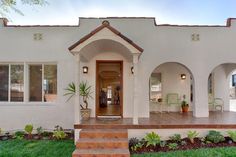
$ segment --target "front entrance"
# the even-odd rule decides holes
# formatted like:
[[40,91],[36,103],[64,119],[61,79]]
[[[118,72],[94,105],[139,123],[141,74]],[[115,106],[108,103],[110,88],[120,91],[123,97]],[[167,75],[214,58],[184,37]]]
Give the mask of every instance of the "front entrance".
[[98,60],[97,62],[96,60],[96,117],[99,116],[123,116],[123,61],[110,61],[108,60],[104,61]]

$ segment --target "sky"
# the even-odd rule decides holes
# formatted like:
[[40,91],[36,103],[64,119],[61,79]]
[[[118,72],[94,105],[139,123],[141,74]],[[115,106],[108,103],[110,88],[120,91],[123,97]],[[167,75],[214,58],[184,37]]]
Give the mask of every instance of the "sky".
[[18,2],[17,8],[21,10],[24,14],[24,16],[18,14],[13,11],[9,13],[7,18],[10,19],[9,24],[20,25],[38,25],[36,24],[45,25],[77,25],[79,21],[78,18],[81,17],[156,17],[156,24],[169,24],[208,25],[225,25],[227,18],[232,17],[236,17],[236,0],[47,0],[49,4],[42,6],[33,6],[23,5]]

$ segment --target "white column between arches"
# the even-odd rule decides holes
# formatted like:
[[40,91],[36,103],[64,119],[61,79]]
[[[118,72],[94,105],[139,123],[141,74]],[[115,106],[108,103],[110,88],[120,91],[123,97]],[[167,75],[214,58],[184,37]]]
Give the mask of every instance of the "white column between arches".
[[74,118],[75,124],[80,124],[80,104],[79,89],[78,91],[80,80],[80,56],[78,53],[75,57],[76,61],[75,70],[75,80],[74,80],[75,82],[76,90],[74,102],[75,106],[74,104],[74,113],[75,111],[74,116],[75,114]]
[[139,107],[138,102],[138,75],[137,77],[138,73],[138,64],[139,54],[133,54],[133,71],[134,69],[133,76],[134,79],[133,84],[134,82],[133,91],[133,124],[138,124],[138,105]]

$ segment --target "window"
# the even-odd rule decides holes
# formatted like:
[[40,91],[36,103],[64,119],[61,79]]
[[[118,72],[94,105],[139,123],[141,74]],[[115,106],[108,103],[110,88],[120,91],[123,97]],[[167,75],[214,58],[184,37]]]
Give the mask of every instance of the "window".
[[8,101],[8,97],[9,83],[9,65],[0,65],[0,101]]
[[29,101],[42,101],[42,65],[29,65]]
[[29,65],[29,88],[30,90],[29,95],[30,93],[29,101],[35,101],[52,102],[56,100],[57,90],[57,66],[55,65],[48,65],[45,64],[41,65]]
[[150,100],[152,101],[156,101],[161,100],[162,96],[162,90],[161,77],[161,73],[152,73],[150,79]]
[[[53,102],[56,100],[57,92],[57,65],[51,64],[32,64],[28,65],[24,64],[28,67],[25,72],[24,69],[24,65],[23,63],[21,64],[0,64],[0,101],[19,102],[29,101],[32,102]],[[24,98],[25,89],[27,89],[27,98]],[[27,78],[24,78],[24,75],[25,77],[27,72]],[[25,79],[28,81],[25,85]]]
[[55,101],[57,93],[57,69],[56,65],[44,65],[44,80],[43,84],[44,94],[44,101],[47,102],[51,102]]
[[23,85],[24,79],[23,81],[24,71],[24,66],[22,65],[15,65],[8,64],[4,65],[0,65],[0,101],[10,101],[21,102],[23,101],[24,83]]
[[11,74],[10,79],[11,79],[10,88],[10,95],[11,97],[10,101],[22,102],[24,98],[24,77],[23,79],[24,75],[24,66],[22,65],[10,65],[11,69],[10,72],[11,70]]
[[232,76],[232,86],[234,86],[235,88],[236,84],[236,74],[235,74],[233,75]]

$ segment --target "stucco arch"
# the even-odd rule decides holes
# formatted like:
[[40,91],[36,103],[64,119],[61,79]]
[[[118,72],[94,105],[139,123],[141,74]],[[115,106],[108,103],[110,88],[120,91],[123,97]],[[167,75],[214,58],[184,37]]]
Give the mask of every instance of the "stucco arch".
[[108,52],[117,53],[123,56],[126,60],[131,62],[132,60],[132,53],[129,48],[125,45],[124,45],[120,42],[116,40],[110,39],[105,38],[107,39],[102,38],[104,39],[97,39],[88,43],[88,44],[81,48],[79,52],[82,61],[88,61],[92,59],[92,58],[100,53]]
[[[192,107],[192,109],[194,109],[195,101],[195,95],[194,97],[195,89],[194,78],[193,74],[189,68],[183,64],[178,62],[164,62],[160,64],[153,69],[149,76],[149,79],[147,84],[149,84],[150,80],[152,74],[157,73],[163,73],[163,78],[161,79],[166,79],[161,81],[165,84],[163,84],[162,94],[165,94],[161,97],[165,99],[166,94],[169,93],[174,92],[178,93],[181,98],[183,94],[187,96],[187,102],[188,100]],[[187,77],[186,80],[181,80],[180,76],[182,75],[180,74],[186,74]],[[173,87],[172,87],[168,85],[172,83]],[[168,72],[170,71],[168,70],[174,70],[172,71]],[[170,75],[173,77],[168,77]],[[165,89],[165,88],[169,88],[170,89]]]
[[[224,110],[226,111],[230,111],[230,77],[232,73],[236,68],[236,63],[230,62],[226,63],[219,64],[212,69],[211,70],[208,75],[209,77],[212,73],[211,78],[208,82],[208,90],[209,88],[211,89],[207,92],[214,96],[213,97],[222,99],[224,102]],[[213,110],[212,108],[211,110]]]

